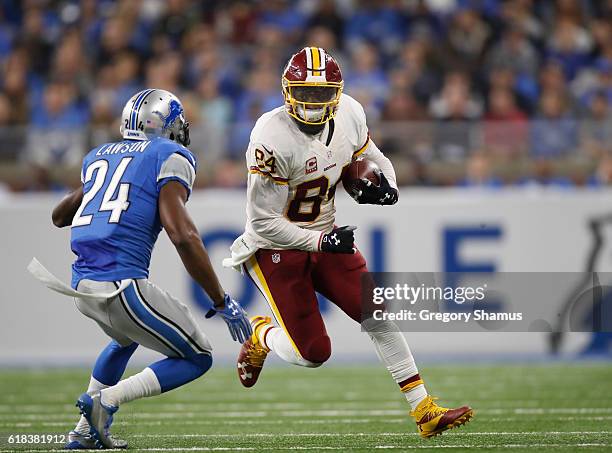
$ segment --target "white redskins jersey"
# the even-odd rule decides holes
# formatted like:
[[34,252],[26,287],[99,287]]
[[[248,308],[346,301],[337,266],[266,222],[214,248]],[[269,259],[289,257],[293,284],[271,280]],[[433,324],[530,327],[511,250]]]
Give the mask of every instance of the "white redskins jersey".
[[375,161],[387,177],[391,185],[395,187],[395,176],[391,164],[370,140],[364,111],[361,105],[348,95],[342,94],[336,116],[327,123],[319,135],[309,135],[301,131],[282,106],[264,114],[260,117],[251,133],[249,146],[246,153],[246,160],[249,173],[247,187],[247,220],[244,234],[235,241],[231,248],[232,258],[224,261],[225,266],[236,266],[243,262],[260,248],[277,249],[296,249],[308,251],[319,251],[322,234],[333,230],[335,218],[335,192],[344,168],[357,156],[363,155]]

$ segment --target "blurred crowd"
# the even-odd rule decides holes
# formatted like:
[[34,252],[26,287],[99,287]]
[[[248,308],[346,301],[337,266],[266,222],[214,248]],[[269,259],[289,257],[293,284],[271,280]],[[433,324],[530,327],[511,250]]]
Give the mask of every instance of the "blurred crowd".
[[612,0],[246,0],[0,0],[0,179],[13,190],[55,190],[76,183],[81,156],[92,146],[118,137],[120,109],[133,93],[146,87],[164,88],[179,95],[192,125],[192,149],[200,158],[199,186],[239,187],[245,183],[244,152],[253,123],[264,112],[281,105],[280,74],[289,56],[306,44],[326,48],[340,63],[345,81],[345,91],[364,104],[374,140],[395,163],[401,184],[434,186],[445,185],[501,187],[506,185],[605,186],[612,182]]

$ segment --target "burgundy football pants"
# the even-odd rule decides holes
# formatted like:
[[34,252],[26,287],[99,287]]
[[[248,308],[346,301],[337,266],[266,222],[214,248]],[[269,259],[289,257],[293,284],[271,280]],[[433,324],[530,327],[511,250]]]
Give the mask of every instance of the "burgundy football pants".
[[313,363],[324,363],[331,355],[331,343],[320,312],[315,292],[319,292],[336,305],[359,324],[362,318],[362,285],[371,285],[365,261],[361,253],[349,254],[316,253],[297,250],[281,250],[261,249],[244,264],[244,270],[260,290],[270,306],[278,324],[288,335],[294,347],[301,357]]

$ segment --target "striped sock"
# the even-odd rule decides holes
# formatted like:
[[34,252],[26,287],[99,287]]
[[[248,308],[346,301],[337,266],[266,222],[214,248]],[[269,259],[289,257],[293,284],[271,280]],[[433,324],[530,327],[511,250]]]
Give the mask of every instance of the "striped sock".
[[268,335],[272,329],[277,328],[273,325],[268,323],[263,323],[259,321],[253,327],[254,331],[259,342],[268,352],[271,348],[268,346],[267,339]]
[[427,392],[425,388],[424,383],[419,374],[417,373],[416,375],[412,376],[404,381],[398,383],[402,392],[411,406],[414,411],[421,401],[426,398]]

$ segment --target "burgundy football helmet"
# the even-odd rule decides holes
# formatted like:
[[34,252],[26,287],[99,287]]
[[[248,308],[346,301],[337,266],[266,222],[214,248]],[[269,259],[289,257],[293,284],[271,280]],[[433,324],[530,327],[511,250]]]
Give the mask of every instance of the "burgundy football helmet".
[[305,47],[291,57],[283,73],[282,80],[282,86],[286,109],[288,114],[300,122],[310,125],[323,125],[335,116],[344,84],[339,66],[334,58],[321,48],[315,47]]

